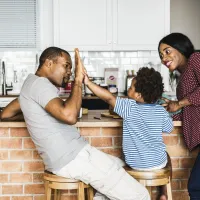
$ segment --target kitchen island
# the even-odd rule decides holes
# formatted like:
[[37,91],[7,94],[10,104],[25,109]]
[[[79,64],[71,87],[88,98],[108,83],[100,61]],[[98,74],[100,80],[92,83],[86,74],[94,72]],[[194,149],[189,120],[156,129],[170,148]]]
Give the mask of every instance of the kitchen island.
[[[44,200],[44,189],[42,175],[43,177],[44,167],[43,162],[38,154],[27,130],[25,122],[0,122],[0,196],[0,200]],[[105,152],[122,158],[122,119],[116,119],[104,117],[101,117],[101,113],[106,111],[104,110],[89,110],[88,115],[84,115],[75,125],[88,142],[92,145]],[[167,150],[172,160],[173,173],[172,186],[173,200],[187,200],[189,199],[187,191],[187,181],[193,164],[199,149],[189,152],[185,145],[182,134],[181,125],[181,121],[174,121],[174,129],[171,134],[163,134],[164,141],[167,146]],[[68,200],[70,195],[72,199],[76,199],[76,191],[64,191],[62,200]],[[158,193],[154,187],[153,191],[154,197]],[[94,119],[95,116],[98,119]]]

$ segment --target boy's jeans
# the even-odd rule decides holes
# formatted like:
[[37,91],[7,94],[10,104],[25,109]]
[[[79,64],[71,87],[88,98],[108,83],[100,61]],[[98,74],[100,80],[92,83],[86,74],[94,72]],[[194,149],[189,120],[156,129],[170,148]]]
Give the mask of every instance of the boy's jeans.
[[[124,162],[118,158],[107,154],[87,144],[79,153],[73,161],[72,161],[60,170],[52,172],[58,175],[69,178],[81,180],[87,184],[89,184],[94,188],[101,193],[105,195],[112,200],[150,200],[148,192],[144,186],[143,186],[128,174],[123,168]],[[107,199],[99,194],[93,199],[97,200],[102,199]]]

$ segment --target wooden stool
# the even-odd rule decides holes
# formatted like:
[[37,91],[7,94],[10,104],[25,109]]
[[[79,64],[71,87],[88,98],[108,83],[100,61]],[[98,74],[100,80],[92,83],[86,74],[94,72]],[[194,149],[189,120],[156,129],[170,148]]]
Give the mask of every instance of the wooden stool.
[[58,176],[50,172],[46,171],[45,172],[43,178],[44,178],[45,190],[45,200],[51,200],[51,193],[53,188],[54,190],[54,200],[60,200],[61,198],[61,191],[59,190],[68,190],[77,189],[78,191],[78,200],[85,200],[85,196],[84,189],[87,189],[87,194],[88,200],[93,200],[94,195],[93,190],[93,189],[91,186],[84,183],[78,180],[65,178],[60,176]]
[[146,187],[149,192],[151,198],[151,186],[156,186],[167,185],[167,190],[168,200],[172,200],[171,183],[172,171],[171,162],[169,158],[168,157],[168,162],[166,166],[162,169],[149,171],[140,171],[134,170],[131,168],[127,166],[124,167],[127,173],[128,173]]

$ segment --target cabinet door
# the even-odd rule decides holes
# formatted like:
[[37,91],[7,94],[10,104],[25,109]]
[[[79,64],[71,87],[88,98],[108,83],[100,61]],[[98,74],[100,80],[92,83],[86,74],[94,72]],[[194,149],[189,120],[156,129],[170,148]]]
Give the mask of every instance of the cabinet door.
[[112,46],[112,11],[111,13],[112,0],[54,0],[54,43],[55,45],[70,51],[77,47],[81,50],[90,51],[107,50],[111,50]]
[[170,4],[169,0],[113,0],[114,11],[113,26],[113,49],[116,50],[157,50],[158,43],[161,38],[170,32]]

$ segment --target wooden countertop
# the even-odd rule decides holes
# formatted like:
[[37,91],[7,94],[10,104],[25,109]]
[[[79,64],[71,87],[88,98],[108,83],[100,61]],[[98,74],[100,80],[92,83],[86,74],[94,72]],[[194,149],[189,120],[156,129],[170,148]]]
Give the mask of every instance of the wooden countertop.
[[[81,98],[83,99],[98,99],[100,98],[94,95],[86,95]],[[19,96],[20,95],[0,95],[0,98],[15,98]],[[66,99],[70,96],[69,95],[68,93],[64,93],[59,95],[61,97],[59,98]],[[125,96],[124,93],[118,93],[117,96]]]
[[[78,122],[74,125],[77,127],[122,127],[122,119],[116,119],[105,117],[101,117],[101,114],[102,112],[106,112],[108,110],[89,110],[88,114],[87,115],[83,115],[82,118],[78,119]],[[0,122],[0,127],[26,127],[26,126],[25,122]],[[182,126],[182,122],[180,121],[174,121],[174,125],[175,127],[180,126]],[[100,117],[102,118],[100,119],[94,119],[94,117]]]

